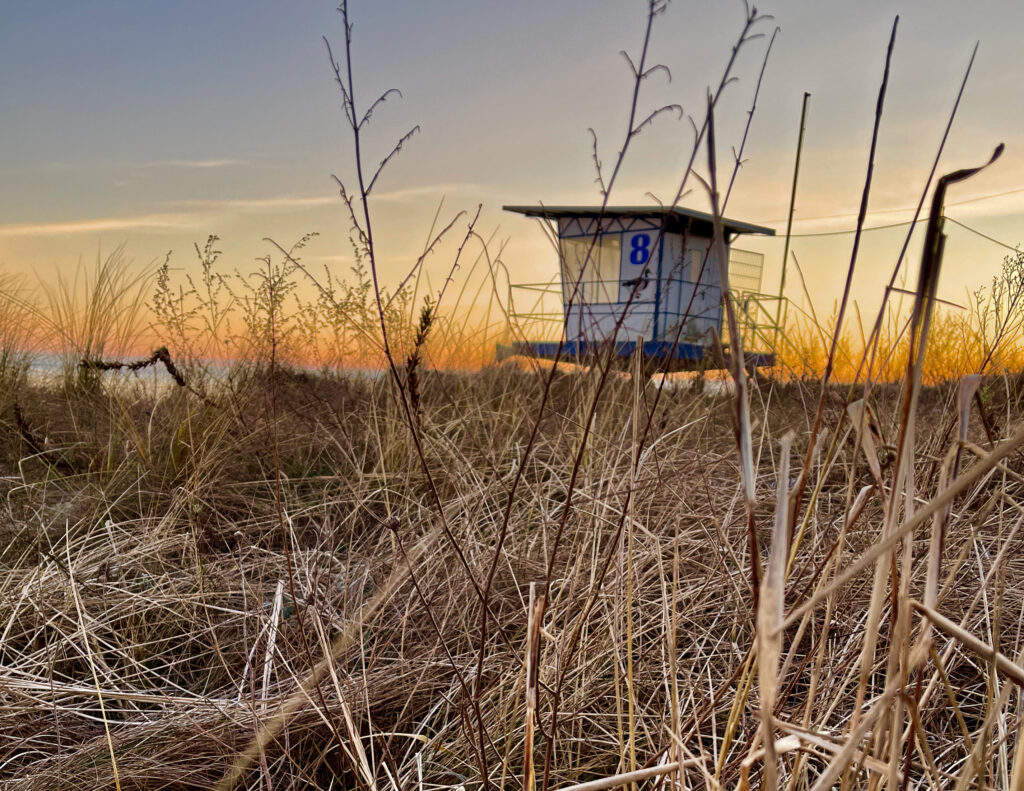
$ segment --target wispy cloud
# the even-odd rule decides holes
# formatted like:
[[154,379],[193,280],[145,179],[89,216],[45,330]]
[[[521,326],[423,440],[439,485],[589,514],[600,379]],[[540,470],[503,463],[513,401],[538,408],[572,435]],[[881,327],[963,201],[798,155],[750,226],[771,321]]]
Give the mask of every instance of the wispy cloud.
[[[164,212],[90,219],[0,225],[0,238],[94,233],[116,231],[157,232],[189,231],[208,226],[211,220],[218,215],[298,212],[319,207],[340,205],[340,200],[335,194],[317,195],[288,195],[259,198],[246,198],[215,200],[201,199],[164,203]],[[462,183],[445,183],[415,187],[374,194],[373,199],[382,202],[402,203],[426,198],[439,199],[442,195],[479,189],[478,185]]]
[[84,234],[108,231],[176,231],[193,229],[202,225],[203,217],[194,213],[183,212],[172,214],[151,214],[122,217],[112,217],[70,221],[10,224],[0,225],[0,238],[36,236],[50,236],[70,234]]
[[374,192],[371,196],[371,200],[390,202],[409,202],[424,198],[439,199],[443,196],[455,193],[480,192],[481,186],[471,183],[452,182],[450,183],[438,183],[381,192]]
[[208,159],[177,159],[157,160],[141,163],[139,167],[150,168],[174,168],[205,169],[246,166],[251,164],[245,160],[229,158],[212,158]]
[[319,195],[315,196],[280,196],[264,198],[209,200],[200,199],[177,202],[169,205],[191,208],[216,211],[240,211],[247,212],[299,210],[311,207],[338,204],[339,198],[328,195]]
[[43,169],[61,171],[74,171],[97,167],[108,168],[112,167],[133,169],[210,169],[248,166],[252,163],[246,160],[235,158],[201,158],[197,159],[179,158],[171,158],[145,161],[130,161],[105,159],[95,160],[69,161],[55,160],[42,163]]
[[[337,193],[316,195],[290,195],[255,198],[212,200],[192,200],[179,202],[169,205],[217,211],[236,211],[251,212],[300,210],[313,207],[324,206],[343,205]],[[443,196],[470,191],[481,191],[478,184],[453,182],[424,185],[387,191],[373,192],[371,196],[371,202],[397,203],[410,202],[426,198],[433,200],[439,199]]]
[[158,232],[188,231],[207,227],[216,215],[296,211],[336,203],[339,199],[329,196],[283,196],[255,199],[201,200],[182,201],[164,204],[167,211],[135,215],[45,222],[35,222],[0,225],[0,238],[97,233],[115,231]]

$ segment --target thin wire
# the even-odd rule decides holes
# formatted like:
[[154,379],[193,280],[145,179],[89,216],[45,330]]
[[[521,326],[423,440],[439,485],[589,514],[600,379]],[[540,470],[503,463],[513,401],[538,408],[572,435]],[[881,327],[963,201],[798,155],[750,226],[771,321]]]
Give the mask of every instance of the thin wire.
[[1016,246],[1012,246],[966,225],[959,221],[947,216],[945,219],[957,225],[966,230],[991,242],[1015,253],[1020,251],[1020,245]]
[[[1005,243],[947,215],[943,218],[968,231],[993,243],[1013,252],[1019,251],[1021,247]],[[806,238],[840,236],[855,233],[857,229],[846,229],[833,231],[796,234],[792,234],[792,238]],[[903,227],[917,223],[925,222],[927,218],[921,218],[917,220],[870,227],[862,229],[863,232],[877,231]],[[777,240],[781,237],[769,237]]]
[[[856,233],[856,229],[845,229],[845,230],[791,234],[791,238],[800,238],[823,237],[846,235]],[[882,230],[908,226],[917,222],[924,222],[924,218],[916,221],[907,221],[884,225],[863,228],[861,232],[866,232]]]
[[1024,188],[1014,188],[1016,189],[1007,190],[1002,192],[989,194],[965,199],[947,204],[949,206],[957,206],[971,203],[1005,196],[1022,192],[1024,192]]
[[[1024,192],[1024,188],[1016,188],[1000,192],[982,195],[947,203],[947,207],[958,206]],[[836,219],[856,216],[856,212],[845,212],[836,214],[794,218],[796,222],[805,222],[828,219]],[[871,210],[868,214],[886,214],[913,211],[916,207],[879,209]],[[785,218],[765,221],[765,225],[785,222]]]

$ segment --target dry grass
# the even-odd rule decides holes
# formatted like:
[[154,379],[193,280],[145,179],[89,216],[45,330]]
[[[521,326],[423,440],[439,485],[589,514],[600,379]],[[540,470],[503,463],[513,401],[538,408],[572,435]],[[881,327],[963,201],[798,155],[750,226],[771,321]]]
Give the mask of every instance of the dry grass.
[[[137,381],[76,397],[35,390],[22,397],[24,418],[47,444],[43,454],[30,454],[14,423],[5,422],[2,649],[2,770],[13,788],[113,788],[115,767],[121,788],[208,788],[223,776],[328,653],[335,659],[240,778],[242,787],[399,787],[480,786],[482,764],[492,784],[518,786],[523,776],[530,583],[554,573],[537,645],[537,783],[550,737],[552,691],[560,688],[560,717],[547,787],[603,777],[673,757],[687,763],[674,777],[692,787],[732,787],[752,770],[744,761],[773,732],[780,741],[779,784],[808,789],[838,754],[852,786],[870,785],[892,760],[887,732],[899,730],[897,770],[915,784],[951,785],[955,778],[1006,788],[1020,716],[1014,678],[955,630],[933,631],[934,649],[894,691],[885,666],[900,651],[894,594],[882,596],[858,731],[851,736],[874,564],[857,561],[880,540],[883,500],[862,461],[840,404],[826,409],[826,436],[807,471],[813,496],[800,512],[783,593],[776,559],[766,579],[790,615],[781,634],[772,731],[765,731],[751,652],[757,642],[749,590],[746,528],[728,401],[665,393],[652,413],[653,388],[636,393],[630,380],[609,380],[596,410],[560,552],[551,556],[553,535],[597,372],[556,376],[540,439],[526,464],[488,602],[493,624],[481,647],[477,586],[486,577],[512,478],[543,389],[541,375],[494,369],[466,376],[421,372],[420,437],[451,537],[447,538],[388,384],[278,374],[278,424],[269,424],[267,380],[255,374],[214,407],[179,389],[155,395]],[[961,476],[972,475],[948,514],[935,610],[1019,667],[1021,608],[1021,459],[1013,450],[994,468],[981,447],[991,447],[976,413],[971,418]],[[768,542],[778,492],[776,438],[795,429],[794,458],[801,456],[813,387],[752,382],[757,526],[777,558],[776,538]],[[917,465],[919,499],[929,503],[938,492],[957,410],[955,389],[939,387],[922,395]],[[1007,437],[1020,418],[1020,380],[987,379],[989,417]],[[920,519],[906,589],[911,600],[924,602],[930,535]],[[874,410],[884,438],[897,409],[896,392],[879,391]],[[278,521],[269,433],[279,436],[284,521]],[[634,430],[651,414],[651,440],[634,465]],[[915,616],[902,639],[916,645],[927,623]],[[905,696],[905,719],[891,720],[895,693]],[[357,629],[340,651],[331,643]]]
[[[1024,252],[1005,257],[1000,272],[989,285],[978,289],[958,306],[939,305],[933,320],[923,374],[925,383],[936,384],[980,372],[992,375],[1010,374],[1024,369],[1024,304]],[[778,377],[811,380],[819,378],[827,358],[829,342],[836,331],[835,316],[819,317],[811,311],[792,310],[779,342],[780,367],[775,373]],[[906,371],[909,349],[907,331],[908,311],[898,305],[888,310],[877,345],[873,377],[875,381],[900,382]],[[864,376],[862,361],[868,357],[869,328],[862,326],[859,321],[840,332],[834,377],[837,381],[852,382]]]

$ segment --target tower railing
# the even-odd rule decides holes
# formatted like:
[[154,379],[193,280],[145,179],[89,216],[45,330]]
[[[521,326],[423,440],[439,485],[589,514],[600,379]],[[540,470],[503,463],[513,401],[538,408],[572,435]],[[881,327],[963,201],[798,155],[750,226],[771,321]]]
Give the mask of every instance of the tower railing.
[[[736,311],[737,320],[744,349],[748,351],[777,353],[786,323],[789,300],[778,296],[732,289],[730,292]],[[729,343],[727,322],[723,322],[723,344]]]

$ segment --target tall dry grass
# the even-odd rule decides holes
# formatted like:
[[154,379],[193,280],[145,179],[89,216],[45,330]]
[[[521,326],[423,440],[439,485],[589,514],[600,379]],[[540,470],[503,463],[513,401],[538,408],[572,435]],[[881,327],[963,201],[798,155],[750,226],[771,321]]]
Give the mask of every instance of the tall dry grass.
[[122,244],[105,256],[98,252],[94,264],[90,266],[80,262],[70,278],[59,270],[53,281],[41,280],[42,309],[36,311],[38,331],[43,333],[52,349],[59,355],[63,380],[69,386],[92,389],[98,386],[94,371],[79,364],[84,359],[102,359],[106,356],[120,357],[138,348],[146,326],[145,305],[150,290],[151,276],[147,270],[133,266]]
[[[952,381],[969,374],[1002,375],[1024,370],[1024,252],[1004,256],[999,273],[989,282],[964,295],[962,304],[941,303],[936,306],[923,373],[924,382],[931,384]],[[778,340],[778,378],[793,377],[806,380],[819,377],[827,358],[829,343],[837,330],[835,312],[823,317],[806,306],[803,310],[790,309],[785,327]],[[909,350],[908,324],[909,306],[896,304],[887,309],[877,342],[876,363],[873,375],[878,382],[899,382],[905,374]],[[837,381],[852,382],[862,374],[862,363],[868,351],[870,328],[864,326],[858,315],[853,326],[843,328],[839,335],[834,376]],[[770,336],[763,329],[756,337],[761,343]]]

